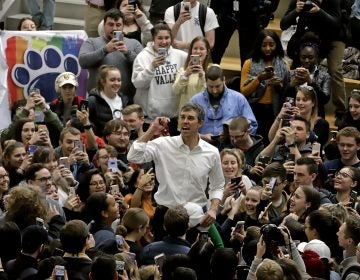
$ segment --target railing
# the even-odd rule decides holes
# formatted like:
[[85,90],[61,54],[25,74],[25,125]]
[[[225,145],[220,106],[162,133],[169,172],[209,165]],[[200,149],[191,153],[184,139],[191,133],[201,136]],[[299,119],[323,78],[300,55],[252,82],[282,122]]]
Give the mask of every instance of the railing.
[[7,13],[11,6],[15,1],[16,0],[0,0],[0,21],[4,21],[4,17]]

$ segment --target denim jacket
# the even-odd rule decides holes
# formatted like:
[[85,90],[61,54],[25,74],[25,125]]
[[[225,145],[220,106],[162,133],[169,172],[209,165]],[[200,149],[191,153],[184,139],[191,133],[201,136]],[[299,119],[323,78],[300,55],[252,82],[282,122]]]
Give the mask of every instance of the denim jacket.
[[207,134],[218,135],[223,132],[223,123],[235,117],[241,116],[247,118],[250,124],[250,133],[255,135],[258,125],[256,119],[248,102],[244,95],[240,93],[230,89],[224,86],[224,92],[219,105],[218,109],[215,111],[211,105],[209,99],[209,94],[207,89],[197,94],[191,98],[191,102],[200,105],[203,109],[205,113],[205,119],[203,124],[199,131],[202,134]]

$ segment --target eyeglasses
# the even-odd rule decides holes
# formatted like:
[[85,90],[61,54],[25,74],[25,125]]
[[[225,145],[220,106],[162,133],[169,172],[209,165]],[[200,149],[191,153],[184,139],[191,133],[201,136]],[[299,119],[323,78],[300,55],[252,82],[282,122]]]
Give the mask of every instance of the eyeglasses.
[[35,179],[36,180],[37,180],[43,183],[47,183],[45,182],[53,180],[52,179],[52,177],[50,176],[48,177],[43,177]]
[[0,175],[0,180],[3,180],[6,176],[8,179],[9,175],[7,173],[3,175]]
[[101,186],[105,185],[105,182],[103,181],[94,181],[89,183],[91,184],[89,185],[94,186]]
[[223,119],[223,110],[221,105],[220,105],[216,107],[214,106],[210,106],[207,108],[206,117],[210,120],[219,120]]
[[339,171],[335,173],[335,177],[348,178],[352,179],[353,180],[352,176],[344,172]]

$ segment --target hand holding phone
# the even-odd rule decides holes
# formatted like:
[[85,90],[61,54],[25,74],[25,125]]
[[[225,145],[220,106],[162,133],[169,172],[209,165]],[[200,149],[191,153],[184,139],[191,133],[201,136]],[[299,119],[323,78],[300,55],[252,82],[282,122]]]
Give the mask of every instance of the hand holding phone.
[[275,177],[271,177],[269,184],[271,189],[272,194],[276,185],[277,178]]
[[162,267],[165,260],[165,254],[163,253],[160,254],[155,256],[154,258],[155,266],[156,264],[159,268],[160,276],[162,273]]
[[86,112],[88,108],[88,100],[81,100],[79,106],[79,110],[81,111],[85,110]]
[[268,211],[270,207],[272,204],[272,202],[269,202],[269,203],[260,214],[258,218],[258,220],[261,220]]
[[108,162],[108,169],[112,170],[110,171],[113,172],[117,172],[118,168],[117,161],[116,159],[109,159]]
[[240,233],[244,232],[244,227],[245,221],[238,221],[236,224],[235,229],[234,227],[234,232]]
[[312,145],[312,155],[315,156],[320,156],[321,154],[321,144],[316,142],[315,141]]
[[54,272],[56,280],[63,280],[65,276],[65,267],[61,265],[55,265],[54,270]]
[[118,41],[122,41],[124,40],[124,36],[122,31],[114,31],[113,34],[113,38],[117,39]]
[[242,177],[240,176],[238,177],[231,178],[231,184],[235,185],[239,185],[242,180]]
[[191,7],[191,3],[189,2],[182,2],[182,10],[186,12],[190,12]]
[[198,55],[191,55],[190,58],[191,64],[194,65],[200,65],[200,56]]

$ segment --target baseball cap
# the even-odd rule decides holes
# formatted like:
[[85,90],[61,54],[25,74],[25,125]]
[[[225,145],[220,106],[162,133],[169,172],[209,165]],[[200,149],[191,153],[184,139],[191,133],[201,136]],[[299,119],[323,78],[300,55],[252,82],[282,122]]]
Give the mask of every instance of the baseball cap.
[[70,84],[76,87],[78,87],[78,82],[76,76],[71,72],[64,72],[60,74],[59,74],[56,79],[55,82],[55,88],[57,92],[59,92],[61,87],[66,84]]
[[301,252],[303,253],[306,250],[310,250],[317,253],[320,257],[321,258],[325,258],[330,259],[331,257],[331,253],[329,248],[323,241],[316,239],[314,239],[308,242],[303,242],[298,245],[297,249]]

